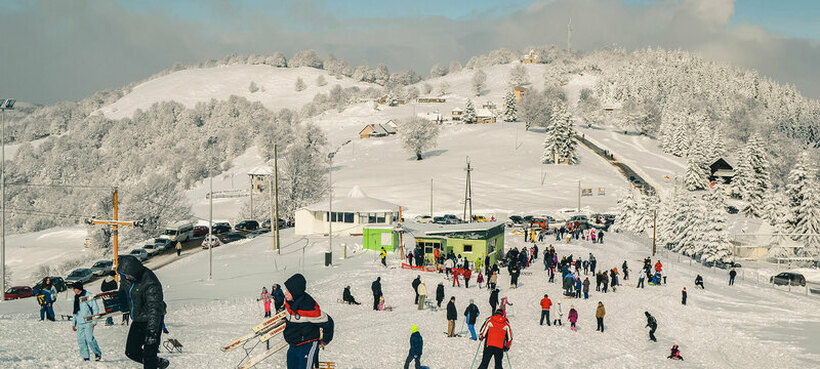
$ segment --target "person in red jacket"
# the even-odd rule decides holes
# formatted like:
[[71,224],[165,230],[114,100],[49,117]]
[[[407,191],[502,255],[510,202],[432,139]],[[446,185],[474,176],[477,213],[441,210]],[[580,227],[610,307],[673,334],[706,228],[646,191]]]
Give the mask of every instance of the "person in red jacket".
[[659,273],[663,272],[662,271],[662,263],[659,261],[657,261],[654,267],[655,271]]
[[490,360],[494,358],[495,362],[495,369],[502,369],[502,365],[503,353],[509,350],[512,342],[512,331],[508,321],[503,315],[502,310],[496,310],[493,316],[486,320],[481,330],[480,340],[485,340],[485,345],[481,362],[478,369],[487,369],[489,365]]
[[469,282],[471,278],[472,274],[472,271],[469,269],[464,269],[463,274],[463,276],[465,284],[465,288],[469,288]]
[[540,302],[541,308],[542,308],[540,321],[540,325],[543,325],[545,318],[548,326],[551,326],[549,313],[550,315],[550,310],[552,303],[547,294],[545,294],[543,299]]

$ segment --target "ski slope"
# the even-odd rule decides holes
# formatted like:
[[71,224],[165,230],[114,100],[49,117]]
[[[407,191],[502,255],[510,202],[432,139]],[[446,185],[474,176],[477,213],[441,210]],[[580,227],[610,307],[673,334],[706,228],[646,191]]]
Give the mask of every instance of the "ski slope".
[[[671,367],[697,368],[808,367],[820,365],[818,300],[740,281],[733,287],[726,286],[726,273],[701,270],[672,258],[663,258],[669,285],[634,289],[635,279],[626,281],[615,293],[602,294],[592,291],[589,300],[561,300],[559,284],[548,284],[540,259],[521,277],[519,289],[508,290],[509,279],[504,271],[498,280],[502,296],[508,296],[513,305],[507,310],[515,337],[509,355],[513,368],[579,367],[600,368]],[[241,352],[221,353],[219,346],[245,333],[262,318],[263,308],[255,299],[261,287],[282,282],[295,272],[303,272],[308,280],[308,290],[337,323],[334,341],[320,354],[321,361],[335,361],[339,368],[401,368],[409,346],[409,326],[418,325],[425,342],[422,364],[435,368],[467,368],[478,346],[467,338],[446,338],[446,311],[416,311],[410,284],[417,272],[399,269],[398,254],[389,254],[389,270],[381,267],[374,252],[356,250],[354,238],[334,239],[334,267],[320,266],[327,240],[295,238],[288,230],[283,235],[284,247],[280,256],[271,251],[271,238],[263,237],[214,249],[214,280],[208,280],[208,253],[202,252],[158,270],[168,306],[166,321],[171,334],[185,345],[184,353],[165,354],[175,368],[226,368],[235,366],[245,355]],[[7,368],[64,368],[85,367],[77,355],[76,339],[67,322],[39,322],[33,299],[0,304],[0,323],[4,331],[0,344],[0,366]],[[633,275],[649,248],[644,241],[621,234],[607,234],[603,246],[580,241],[556,246],[560,255],[584,256],[593,251],[601,267],[612,268],[628,260]],[[103,351],[103,362],[95,366],[109,368],[134,368],[123,353],[127,327],[97,327],[96,335]],[[578,332],[571,332],[567,324],[562,327],[538,326],[539,301],[545,292],[563,305],[564,321],[572,303],[579,312]],[[460,314],[472,297],[481,311],[480,322],[488,315],[487,289],[445,287],[446,297],[454,296]],[[393,312],[370,310],[370,283],[380,275],[387,304],[394,307]],[[658,343],[648,342],[643,311],[649,311],[659,320]],[[598,300],[607,306],[606,333],[595,332],[594,308]],[[336,302],[347,284],[362,306],[343,305]],[[673,343],[680,345],[685,362],[671,362],[664,358]],[[262,363],[260,368],[285,368],[283,351]],[[446,282],[442,274],[426,273],[422,276],[431,292],[439,282]],[[68,312],[72,302],[63,294],[56,307],[57,315]],[[695,290],[692,285],[696,273],[703,273],[707,290]],[[680,288],[689,287],[688,306],[680,306]],[[507,246],[521,246],[521,238],[507,233]],[[343,242],[349,246],[348,259],[341,260],[339,246]]]

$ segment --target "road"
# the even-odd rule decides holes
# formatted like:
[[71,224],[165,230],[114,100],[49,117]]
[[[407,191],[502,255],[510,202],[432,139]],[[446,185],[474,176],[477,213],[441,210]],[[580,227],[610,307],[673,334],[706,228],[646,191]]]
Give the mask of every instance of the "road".
[[640,181],[643,185],[642,192],[646,194],[657,193],[657,190],[645,179],[634,170],[626,164],[618,160],[614,154],[602,148],[588,140],[582,135],[576,135],[575,138],[582,144],[597,154],[610,164],[616,167],[620,173],[622,173],[629,182],[631,177]]

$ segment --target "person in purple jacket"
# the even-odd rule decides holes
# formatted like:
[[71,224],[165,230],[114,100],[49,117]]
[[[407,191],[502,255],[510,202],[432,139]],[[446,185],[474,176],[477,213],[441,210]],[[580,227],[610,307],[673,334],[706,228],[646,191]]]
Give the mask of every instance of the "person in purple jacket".
[[578,318],[578,314],[576,309],[574,307],[572,304],[569,312],[568,319],[570,321],[571,325],[571,330],[573,331],[577,331],[576,324]]

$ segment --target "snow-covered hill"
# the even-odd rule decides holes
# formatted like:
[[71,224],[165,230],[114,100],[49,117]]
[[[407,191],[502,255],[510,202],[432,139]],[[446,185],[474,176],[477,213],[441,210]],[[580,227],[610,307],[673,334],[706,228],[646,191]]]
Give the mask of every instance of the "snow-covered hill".
[[[104,107],[100,111],[110,118],[117,119],[129,116],[138,109],[146,109],[155,103],[165,101],[177,101],[190,108],[200,102],[207,102],[212,99],[225,100],[232,95],[243,97],[251,101],[259,101],[270,110],[277,110],[285,108],[298,109],[307,102],[311,101],[316,93],[326,93],[335,85],[339,85],[343,88],[357,86],[361,88],[380,87],[362,82],[356,82],[347,77],[336,78],[323,70],[305,67],[293,68],[278,68],[266,65],[233,64],[219,67],[181,70],[158,78],[149,80],[133,88],[130,92],[114,103]],[[296,78],[302,78],[307,87],[301,91],[295,91]],[[316,81],[321,75],[327,83],[323,86],[317,86]],[[253,81],[260,90],[251,93],[249,87]]]

